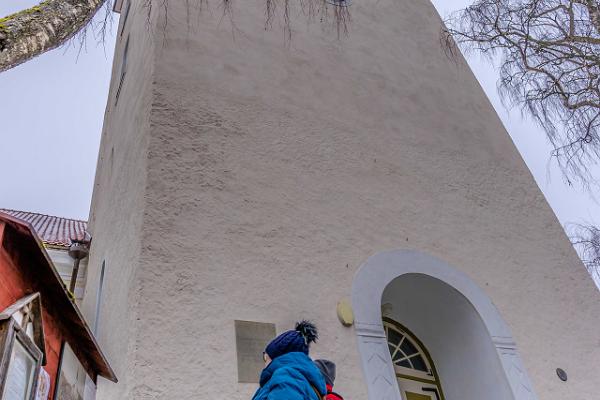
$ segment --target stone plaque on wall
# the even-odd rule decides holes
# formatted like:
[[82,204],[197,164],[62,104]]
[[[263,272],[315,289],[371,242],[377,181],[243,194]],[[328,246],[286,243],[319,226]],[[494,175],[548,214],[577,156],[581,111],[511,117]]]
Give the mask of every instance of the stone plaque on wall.
[[266,346],[276,335],[275,325],[270,323],[265,323],[246,321],[241,321],[235,320],[235,326],[238,376],[238,382],[243,383],[258,383],[260,374],[264,367],[264,363],[262,354]]

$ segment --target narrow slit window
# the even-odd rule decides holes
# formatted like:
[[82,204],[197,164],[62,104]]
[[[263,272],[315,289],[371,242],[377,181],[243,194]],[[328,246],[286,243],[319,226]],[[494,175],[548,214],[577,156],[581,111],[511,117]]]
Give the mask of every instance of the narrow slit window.
[[130,0],[126,2],[128,3],[127,4],[125,12],[123,16],[123,22],[121,26],[120,37],[122,37],[126,26],[130,11],[131,7],[131,0]]
[[103,260],[100,273],[99,284],[96,299],[96,310],[95,315],[94,326],[93,330],[95,335],[96,335],[98,328],[100,316],[101,308],[102,296],[105,274],[105,260]]
[[115,104],[117,103],[121,92],[125,77],[127,69],[128,52],[129,48],[130,39],[128,36],[124,49],[123,56],[121,64],[121,71],[119,84],[116,95]]

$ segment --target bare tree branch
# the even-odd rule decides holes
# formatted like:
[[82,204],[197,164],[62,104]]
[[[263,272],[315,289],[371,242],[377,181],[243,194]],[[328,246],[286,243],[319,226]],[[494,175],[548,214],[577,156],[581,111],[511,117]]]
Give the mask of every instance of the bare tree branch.
[[566,228],[570,233],[570,237],[571,241],[581,257],[584,264],[591,275],[597,279],[600,279],[600,228],[590,225],[572,224]]
[[11,68],[47,51],[60,46],[86,26],[94,15],[107,0],[47,0],[35,6],[0,19],[0,72]]
[[477,0],[473,5],[452,15],[447,21],[446,44],[451,54],[454,41],[465,51],[476,51],[489,57],[500,56],[501,62],[500,69],[499,92],[510,105],[519,105],[542,126],[554,148],[552,155],[557,161],[569,183],[577,182],[585,186],[596,182],[589,168],[600,161],[600,9],[598,0]]
[[[59,47],[87,27],[92,18],[102,6],[111,4],[112,0],[46,0],[35,6],[0,19],[0,72],[12,68],[49,50]],[[348,24],[350,20],[349,7],[349,0],[296,0],[302,13],[312,19],[319,15],[320,21],[328,21],[330,11],[336,24],[338,37],[348,32]],[[265,0],[265,27],[270,28],[280,9],[283,22],[284,40],[289,43],[292,37],[291,8],[292,0]],[[233,15],[233,0],[218,0],[223,10],[223,16],[228,18],[235,30]],[[169,0],[143,0],[142,5],[150,11],[154,2],[165,10],[164,29],[167,23],[168,5]],[[208,0],[184,0],[188,11],[188,28],[190,24],[189,16],[192,2],[200,11]],[[106,33],[106,24],[98,29],[101,37]],[[85,31],[80,37],[85,39]]]

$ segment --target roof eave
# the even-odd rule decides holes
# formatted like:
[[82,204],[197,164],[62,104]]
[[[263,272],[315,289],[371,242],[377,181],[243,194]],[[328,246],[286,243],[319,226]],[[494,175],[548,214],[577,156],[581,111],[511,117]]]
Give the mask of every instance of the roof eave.
[[[71,325],[66,333],[74,335],[71,339],[83,345],[87,349],[74,348],[72,349],[92,379],[96,382],[96,376],[99,375],[114,382],[118,382],[116,376],[108,362],[77,305],[71,300],[67,290],[59,274],[45,249],[42,241],[36,233],[31,224],[5,213],[0,212],[0,220],[10,225],[19,233],[33,239],[40,259],[37,265],[45,265],[49,281],[44,282],[44,287],[49,293],[60,294],[53,297],[61,303],[58,307],[61,311],[61,316],[67,325]],[[37,270],[36,277],[43,271]]]

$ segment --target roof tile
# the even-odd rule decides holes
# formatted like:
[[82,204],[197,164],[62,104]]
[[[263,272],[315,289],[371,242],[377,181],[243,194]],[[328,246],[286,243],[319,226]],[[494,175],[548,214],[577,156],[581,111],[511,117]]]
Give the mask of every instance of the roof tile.
[[0,208],[0,211],[27,222],[31,224],[37,233],[46,245],[68,247],[71,243],[71,239],[80,240],[85,240],[86,236],[87,222],[81,220],[71,219],[31,212],[5,209]]

